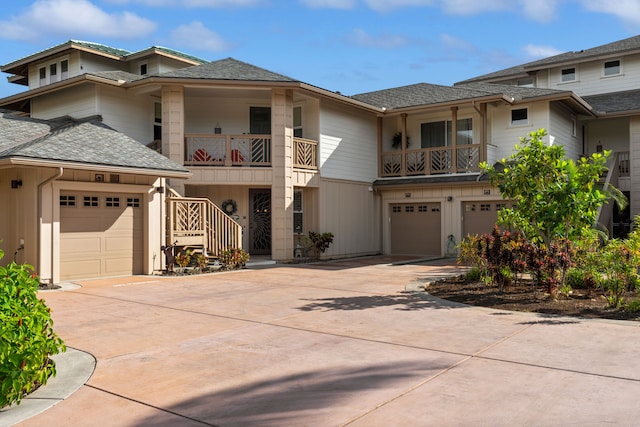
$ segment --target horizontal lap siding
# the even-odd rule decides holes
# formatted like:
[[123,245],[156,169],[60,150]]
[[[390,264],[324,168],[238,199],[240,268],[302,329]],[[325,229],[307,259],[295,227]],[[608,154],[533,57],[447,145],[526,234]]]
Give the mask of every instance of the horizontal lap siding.
[[373,182],[377,176],[377,128],[375,115],[363,113],[357,110],[346,111],[328,103],[324,103],[321,107],[320,116],[320,164],[322,177],[365,182]]

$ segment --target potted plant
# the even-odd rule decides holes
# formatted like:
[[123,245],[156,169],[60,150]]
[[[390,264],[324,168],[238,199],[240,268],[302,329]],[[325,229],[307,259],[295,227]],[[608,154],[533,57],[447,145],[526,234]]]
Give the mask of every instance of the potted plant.
[[[392,146],[395,150],[396,149],[400,147],[402,142],[402,132],[397,132],[393,135],[392,140]],[[409,136],[407,136],[406,141],[406,148],[410,147],[409,146]]]

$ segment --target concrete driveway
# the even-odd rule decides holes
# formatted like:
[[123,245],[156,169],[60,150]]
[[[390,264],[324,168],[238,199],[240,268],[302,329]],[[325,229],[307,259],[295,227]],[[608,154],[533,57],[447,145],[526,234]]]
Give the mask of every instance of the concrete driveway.
[[456,273],[456,266],[450,261],[400,265],[391,264],[393,257],[372,258],[175,278],[137,277],[84,282],[78,290],[41,293],[53,311],[56,330],[70,347],[88,352],[98,360],[94,374],[77,392],[44,412],[19,424],[25,426],[410,426],[485,425],[489,426],[540,425],[640,425],[640,331],[637,323],[546,317],[449,304],[423,294],[404,291],[409,284]]

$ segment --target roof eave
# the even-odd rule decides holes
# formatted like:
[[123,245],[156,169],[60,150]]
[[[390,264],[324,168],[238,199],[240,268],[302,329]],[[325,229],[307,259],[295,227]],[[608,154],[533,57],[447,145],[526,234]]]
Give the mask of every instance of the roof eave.
[[93,171],[111,172],[118,173],[140,175],[182,179],[187,179],[192,176],[192,172],[187,170],[183,171],[168,170],[162,169],[149,169],[130,166],[122,166],[95,164],[69,161],[62,161],[15,156],[11,156],[0,159],[0,164],[16,166],[47,167],[60,167]]
[[510,104],[514,103],[514,99],[504,94],[497,95],[492,95],[468,98],[452,101],[430,104],[388,109],[386,111],[387,115],[395,115],[405,113],[411,113],[417,111],[422,111],[432,109],[440,109],[450,107],[458,106],[463,104],[476,103],[503,102]]

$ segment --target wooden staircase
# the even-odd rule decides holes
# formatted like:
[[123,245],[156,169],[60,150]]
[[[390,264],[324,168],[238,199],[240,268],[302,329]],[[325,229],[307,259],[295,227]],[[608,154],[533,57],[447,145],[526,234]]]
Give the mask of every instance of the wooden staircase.
[[217,258],[222,250],[229,248],[242,249],[242,226],[226,214],[207,198],[193,198],[183,197],[173,191],[167,195],[167,244],[190,249],[194,252],[200,252],[211,258]]

